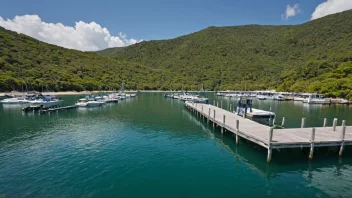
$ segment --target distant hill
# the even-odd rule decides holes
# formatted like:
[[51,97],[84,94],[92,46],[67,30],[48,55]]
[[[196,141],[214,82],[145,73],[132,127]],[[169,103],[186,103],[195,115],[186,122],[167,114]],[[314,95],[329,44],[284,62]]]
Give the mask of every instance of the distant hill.
[[108,56],[113,56],[117,53],[125,49],[122,47],[116,47],[114,48],[109,48],[99,51],[95,52],[98,53],[99,55]]
[[209,90],[244,89],[248,90],[261,89],[275,89],[285,91],[304,91],[325,93],[329,96],[352,98],[352,11],[346,11],[299,25],[291,26],[267,26],[253,25],[226,27],[210,27],[195,33],[168,40],[142,42],[123,48],[112,48],[97,52],[82,52],[44,43],[30,37],[0,28],[0,91],[21,90],[25,84],[32,90],[39,90],[47,85],[54,90],[99,90],[118,89],[122,80],[126,80],[126,89],[180,89],[183,83],[186,89],[199,89],[202,83]]
[[168,40],[143,42],[123,48],[110,48],[97,53],[112,57],[117,60],[124,60],[138,62],[155,69],[167,70],[178,76],[169,80],[171,84],[175,85],[179,88],[183,81],[189,89],[204,82],[206,88],[218,90],[235,89],[261,89],[272,88],[284,91],[305,91],[325,93],[330,96],[352,97],[352,81],[351,77],[352,65],[352,11],[350,10],[308,22],[304,24],[291,26],[267,26],[253,25],[226,27],[210,27],[195,33]]
[[28,89],[41,91],[43,86],[45,89],[47,86],[52,90],[74,90],[78,91],[83,90],[99,90],[118,89],[123,79],[126,81],[126,88],[131,89],[157,89],[161,87],[163,82],[164,76],[169,75],[163,71],[144,66],[143,64],[120,60],[122,61],[100,56],[93,52],[81,52],[76,50],[72,50],[45,43],[24,35],[13,32],[0,27],[0,91],[20,90],[27,85]]

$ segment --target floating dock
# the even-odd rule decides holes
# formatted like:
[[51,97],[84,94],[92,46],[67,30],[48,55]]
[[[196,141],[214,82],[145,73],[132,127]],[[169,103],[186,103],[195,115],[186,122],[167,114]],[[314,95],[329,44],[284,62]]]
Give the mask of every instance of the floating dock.
[[[243,138],[263,147],[268,149],[267,162],[271,162],[272,156],[272,149],[289,148],[297,148],[310,147],[309,159],[313,159],[314,147],[325,147],[336,146],[340,147],[339,155],[342,155],[344,146],[352,144],[352,126],[345,126],[345,121],[342,121],[342,126],[337,126],[337,119],[334,119],[334,123],[333,127],[326,127],[326,119],[324,119],[323,127],[313,128],[305,128],[305,118],[302,119],[301,128],[277,129],[261,124],[249,119],[241,117],[231,112],[209,104],[205,104],[185,102],[185,106],[191,111],[203,117],[203,119],[207,119],[207,122],[211,121],[214,128],[216,124],[221,127],[221,134],[225,131],[233,133],[236,138],[236,144],[238,144],[239,138]],[[284,124],[284,119],[282,124]]]
[[66,110],[77,108],[77,106],[75,105],[71,105],[73,106],[69,106],[54,108],[52,108],[40,110],[40,113],[48,113],[57,111]]
[[52,108],[43,108],[39,106],[30,106],[22,108],[22,111],[26,112],[33,111],[39,111],[41,113],[45,113],[57,111],[63,110],[67,110],[75,108],[77,108],[77,106],[75,105],[71,105],[73,106],[68,106]]

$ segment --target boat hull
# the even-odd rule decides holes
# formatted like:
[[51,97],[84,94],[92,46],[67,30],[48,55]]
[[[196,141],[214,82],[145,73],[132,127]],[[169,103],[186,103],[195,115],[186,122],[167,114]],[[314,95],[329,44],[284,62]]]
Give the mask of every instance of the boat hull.
[[101,106],[101,103],[97,102],[87,102],[83,103],[76,103],[76,106],[81,107],[96,107]]
[[5,99],[1,101],[0,102],[0,103],[5,104],[25,104],[30,102],[28,100],[24,100],[10,99]]
[[50,107],[57,106],[63,103],[63,100],[60,100],[56,101],[30,101],[29,104],[30,107],[41,107],[48,108]]

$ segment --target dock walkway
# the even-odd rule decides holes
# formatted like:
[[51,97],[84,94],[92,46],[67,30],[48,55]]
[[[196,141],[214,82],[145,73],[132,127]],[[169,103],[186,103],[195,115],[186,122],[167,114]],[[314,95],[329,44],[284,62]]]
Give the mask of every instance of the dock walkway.
[[57,111],[66,110],[77,108],[77,106],[75,105],[70,105],[72,106],[68,106],[53,108],[51,108],[40,110],[40,113],[48,113]]
[[235,134],[237,144],[238,142],[239,136],[268,149],[268,154],[267,161],[271,162],[272,149],[287,148],[296,148],[309,147],[311,148],[309,158],[313,158],[314,147],[340,146],[340,150],[339,155],[342,155],[343,149],[345,145],[352,145],[352,126],[345,126],[345,121],[342,121],[343,126],[326,127],[310,128],[300,128],[278,129],[261,124],[246,118],[244,118],[221,108],[208,104],[185,102],[186,107],[197,114],[203,116],[203,119],[213,122],[213,126],[217,125],[221,127],[221,134],[225,130]]

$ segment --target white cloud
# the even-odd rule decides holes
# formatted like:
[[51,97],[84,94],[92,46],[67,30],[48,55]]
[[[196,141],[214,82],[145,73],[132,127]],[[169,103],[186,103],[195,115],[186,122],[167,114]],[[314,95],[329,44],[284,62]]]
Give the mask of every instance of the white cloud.
[[128,39],[126,34],[121,33],[117,36],[112,36],[107,29],[94,22],[86,23],[82,21],[76,22],[74,27],[66,26],[61,23],[44,23],[38,15],[24,15],[22,16],[17,16],[12,19],[5,20],[0,16],[0,26],[4,27],[4,28],[28,35],[44,42],[68,48],[86,51],[94,51],[104,49],[110,47],[120,47],[129,45],[142,41],[138,41],[134,39]]
[[326,2],[322,3],[315,8],[315,10],[312,15],[311,20],[317,19],[325,16],[328,15],[352,9],[352,0],[327,0]]
[[295,16],[301,12],[300,7],[299,9],[299,4],[295,4],[295,5],[291,7],[292,6],[288,5],[287,4],[285,14],[282,15],[282,18],[288,20],[289,17],[291,17]]

